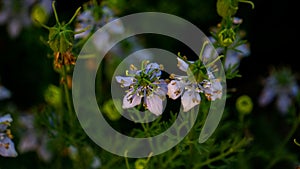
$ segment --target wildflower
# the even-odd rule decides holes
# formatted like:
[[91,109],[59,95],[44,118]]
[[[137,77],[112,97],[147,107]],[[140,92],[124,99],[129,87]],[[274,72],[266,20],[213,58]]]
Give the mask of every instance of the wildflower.
[[7,128],[13,120],[10,114],[3,115],[5,116],[0,117],[0,155],[6,157],[15,157],[17,156],[17,152],[16,152],[14,144],[12,140],[13,136],[12,137],[11,130]]
[[[103,52],[108,51],[110,46],[112,46],[113,37],[118,36],[125,32],[124,31],[123,22],[122,24],[121,20],[116,20],[115,19],[113,11],[109,8],[105,6],[94,6],[92,7],[87,9],[79,15],[78,14],[77,21],[78,23],[75,29],[75,31],[80,31],[88,28],[88,30],[74,36],[76,37],[74,38],[79,39],[86,38],[93,33],[102,27],[106,24],[110,22],[110,24],[105,27],[108,29],[104,29],[100,32],[96,32],[98,33],[94,34],[93,43],[97,49],[101,52]],[[101,12],[101,17],[97,15]],[[115,20],[115,21],[111,23],[111,21]]]
[[281,68],[283,69],[272,71],[270,75],[265,79],[264,86],[259,98],[259,102],[260,106],[265,106],[269,104],[276,98],[276,104],[277,108],[280,112],[284,114],[288,112],[288,110],[292,103],[293,98],[295,98],[298,93],[299,88],[294,75],[292,73],[290,69],[286,68]]
[[11,92],[5,87],[1,85],[0,86],[0,100],[2,100],[9,99],[11,96]]
[[[114,14],[112,10],[106,6],[103,6],[95,5],[91,7],[89,7],[86,9],[76,17],[77,22],[75,30],[77,32],[79,32],[83,30],[87,30],[83,32],[75,35],[75,39],[84,38],[88,37],[89,35],[106,24],[107,23],[115,19]],[[123,33],[124,29],[122,23],[120,22],[116,22],[117,24],[113,26],[109,29],[110,33]],[[101,13],[101,17],[97,15],[99,15],[99,13]]]
[[21,136],[20,141],[18,147],[20,153],[32,152],[36,152],[39,158],[46,162],[50,161],[52,157],[52,153],[50,151],[47,146],[49,138],[46,132],[40,131],[34,126],[34,122],[35,118],[33,114],[24,114],[26,115],[22,115],[19,117],[20,125],[21,125],[23,130]]
[[132,73],[126,77],[120,76],[116,76],[117,82],[121,84],[121,87],[128,87],[127,94],[124,96],[123,101],[122,108],[126,109],[134,107],[141,104],[143,98],[143,103],[142,105],[152,113],[158,116],[162,114],[163,110],[163,101],[167,92],[167,83],[163,79],[159,79],[162,73],[161,70],[161,66],[156,63],[150,63],[147,61],[142,62],[141,70],[139,70],[133,65],[131,65],[131,69]]
[[49,3],[46,3],[51,1],[49,0],[41,0],[43,1],[37,3],[37,0],[21,0],[23,1],[15,0],[5,0],[1,1],[0,6],[2,5],[2,8],[0,8],[0,25],[6,24],[7,26],[7,30],[11,38],[15,38],[19,35],[22,30],[23,29],[31,25],[32,23],[30,12],[33,5],[38,4],[47,12],[49,12],[48,8],[49,6],[45,5]]
[[[232,32],[233,30],[232,28],[231,31],[229,31],[232,36],[230,39],[226,40],[227,39],[220,35],[222,35],[222,30],[218,35],[218,37],[212,36],[209,37],[211,43],[215,45],[216,49],[219,54],[223,54],[226,56],[224,66],[226,70],[227,70],[235,66],[237,67],[242,59],[245,57],[249,56],[251,54],[250,47],[249,43],[243,40],[244,35],[245,37],[245,32],[241,30],[237,30],[237,32]],[[232,20],[233,26],[237,26],[242,23],[242,19],[237,17],[233,17]],[[218,34],[216,33],[220,31],[219,29],[221,28],[217,27],[212,27],[211,30],[213,34]],[[217,39],[221,39],[222,43],[224,43],[228,42],[228,43],[226,47],[228,48],[225,50],[224,45],[220,44],[220,40],[215,40]],[[234,36],[231,34],[234,33]],[[230,45],[229,43],[230,40]]]
[[[221,98],[222,94],[222,88],[221,84],[219,80],[215,78],[211,71],[207,71],[208,78],[211,80],[209,80],[201,78],[195,79],[194,74],[190,75],[189,76],[189,71],[191,71],[189,68],[189,64],[196,65],[197,65],[197,63],[191,62],[186,63],[186,62],[179,58],[177,58],[178,62],[178,66],[181,71],[187,72],[188,76],[175,76],[174,80],[171,80],[169,84],[168,85],[168,96],[173,99],[177,99],[180,95],[181,97],[181,102],[183,106],[183,111],[186,112],[188,111],[195,106],[199,104],[200,104],[201,100],[200,93],[204,93],[208,100],[212,100],[213,101],[219,98]],[[196,61],[199,62],[201,61]]]

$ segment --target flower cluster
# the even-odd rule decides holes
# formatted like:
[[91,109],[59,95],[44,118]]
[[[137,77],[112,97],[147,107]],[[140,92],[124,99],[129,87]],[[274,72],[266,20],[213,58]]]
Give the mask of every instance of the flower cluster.
[[181,102],[183,107],[183,111],[186,112],[190,110],[197,105],[199,105],[201,101],[200,93],[204,94],[208,100],[213,101],[222,97],[222,86],[220,80],[215,78],[212,71],[208,70],[206,75],[200,74],[196,71],[204,68],[200,66],[202,61],[191,62],[184,60],[177,57],[179,69],[187,73],[186,77],[173,74],[170,75],[170,79],[165,80],[161,78],[161,66],[156,63],[149,63],[148,61],[144,62],[141,70],[137,70],[136,66],[131,66],[133,73],[126,77],[120,76],[116,76],[117,82],[121,84],[121,87],[129,87],[129,89],[123,100],[123,109],[131,108],[141,104],[142,97],[144,101],[143,105],[151,112],[156,115],[161,115],[163,112],[163,108],[162,103],[166,96],[174,100],[181,97]]
[[12,140],[13,136],[11,133],[11,130],[9,129],[8,128],[13,120],[10,114],[3,115],[5,116],[0,117],[0,155],[6,157],[15,157],[17,156],[17,152],[16,152],[14,144]]

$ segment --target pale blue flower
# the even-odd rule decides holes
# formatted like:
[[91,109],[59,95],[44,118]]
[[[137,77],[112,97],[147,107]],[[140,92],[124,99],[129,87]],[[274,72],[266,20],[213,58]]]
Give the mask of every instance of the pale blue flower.
[[[226,53],[224,53],[224,49],[220,47],[217,47],[216,49],[219,54],[225,54],[226,56],[224,66],[226,70],[233,66],[238,65],[239,65],[242,59],[250,55],[251,53],[249,43],[246,43],[236,44],[241,41],[241,39],[238,35],[237,38],[228,48]],[[209,37],[210,40],[212,44],[216,43],[216,41],[213,37]]]
[[5,87],[0,85],[0,100],[2,100],[9,99],[11,96],[11,92]]
[[[77,25],[74,32],[78,32],[88,28],[90,29],[78,34],[75,34],[75,38],[85,38],[95,31],[96,31],[107,23],[115,19],[113,11],[109,8],[105,6],[101,7],[101,14],[101,18],[97,19],[93,14],[98,13],[100,13],[100,11],[98,11],[100,8],[94,6],[85,10],[80,14],[77,17]],[[120,34],[124,32],[124,28],[122,23],[120,22],[114,22],[115,24],[110,27],[109,28],[107,32],[103,32],[105,33],[105,35],[101,35],[99,38],[103,36],[108,36],[108,38],[110,34]],[[103,42],[99,45],[99,46],[103,45]],[[97,43],[96,46],[98,45]]]
[[51,4],[51,0],[2,0],[2,2],[0,2],[0,7],[3,6],[0,9],[0,25],[5,25],[7,26],[7,30],[10,36],[10,37],[15,38],[21,33],[22,29],[26,28],[32,24],[31,13],[31,9],[35,3],[39,3],[45,10],[45,12],[50,13],[51,5],[49,5],[49,1]]
[[[162,79],[160,79],[161,73],[161,66],[156,63],[150,63],[144,62],[143,66],[142,66],[141,70],[137,70],[137,68],[132,65],[131,68],[131,74],[125,77],[123,76],[116,76],[117,82],[121,84],[121,87],[126,87],[130,88],[125,92],[127,92],[123,99],[123,103],[122,108],[126,109],[134,107],[141,104],[152,113],[158,116],[162,114],[163,110],[163,101],[165,98],[167,91],[167,83]],[[141,102],[143,98],[143,103]]]
[[11,140],[13,136],[11,134],[9,129],[8,128],[13,120],[10,114],[3,115],[5,116],[0,117],[0,155],[6,157],[15,157],[18,155],[15,149],[15,147],[13,141]]
[[19,117],[19,122],[22,129],[22,133],[20,136],[20,140],[18,145],[18,149],[21,154],[29,152],[36,152],[39,158],[41,158],[43,161],[48,162],[52,159],[53,155],[49,148],[48,147],[49,140],[49,136],[43,131],[38,130],[34,124],[35,116],[32,114],[24,114]]
[[[200,93],[204,93],[208,100],[212,100],[213,101],[222,97],[222,87],[220,81],[214,77],[213,73],[208,71],[208,76],[209,80],[204,80],[200,83],[195,80],[194,78],[190,78],[189,76],[175,76],[173,80],[168,84],[168,93],[167,93],[170,98],[175,100],[181,96],[181,102],[183,107],[183,111],[186,112],[188,111],[197,105],[200,104],[201,100]],[[177,67],[178,66],[180,70],[181,70],[188,73],[189,64],[177,57],[178,63]],[[190,62],[191,64],[194,62]]]
[[294,76],[289,69],[285,68],[282,68],[284,69],[274,71],[265,79],[264,83],[264,87],[261,93],[259,98],[259,102],[260,106],[265,106],[269,104],[274,100],[276,100],[276,106],[279,111],[284,114],[288,112],[288,110],[292,104],[293,98],[294,100],[297,95],[299,90],[299,87]]

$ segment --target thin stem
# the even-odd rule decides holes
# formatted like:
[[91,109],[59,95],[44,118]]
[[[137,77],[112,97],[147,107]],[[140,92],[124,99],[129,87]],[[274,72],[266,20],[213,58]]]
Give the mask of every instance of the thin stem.
[[124,159],[125,157],[126,168],[129,169],[130,169],[129,163],[127,157],[128,150],[127,152],[126,150],[124,155],[125,155]]
[[76,17],[79,12],[80,12],[81,8],[80,6],[76,11],[72,17],[66,25],[67,25],[71,24]]
[[255,7],[253,2],[252,1],[244,0],[239,0],[239,2],[246,3],[250,4],[252,7],[253,10],[254,8]]
[[173,153],[171,157],[170,156],[166,162],[165,161],[162,167],[163,168],[167,168],[167,165],[173,161],[180,153],[180,150],[179,152],[177,146],[176,149],[174,153]]
[[[205,66],[205,67],[209,67],[213,64],[220,59],[224,57],[224,55],[221,55],[219,56],[214,60],[208,64],[206,65]],[[203,66],[202,68],[204,68]]]
[[297,139],[294,139],[294,143],[298,146],[300,146],[300,144],[295,140]]
[[71,101],[71,98],[69,92],[67,81],[67,76],[66,67],[64,64],[62,67],[62,76],[64,81],[62,82],[63,84],[64,92],[65,96],[65,100],[67,104],[67,106],[69,117],[67,118],[71,119],[70,121],[72,125],[73,121],[73,109]]
[[204,163],[199,163],[194,166],[193,169],[198,169],[204,166],[212,163],[223,159],[227,156],[235,152],[241,147],[248,143],[248,142],[247,138],[242,139],[239,143],[238,141],[238,144],[234,145],[225,152],[223,152],[217,156],[213,158],[210,158],[203,162]]
[[55,1],[53,1],[52,4],[53,11],[55,16],[56,21],[60,28],[61,25],[59,21],[59,20],[55,6]]
[[200,61],[202,56],[203,56],[203,51],[204,53],[205,48],[208,44],[210,42],[206,41],[204,42],[199,55],[199,57]]
[[48,30],[52,29],[48,26],[47,26],[44,24],[35,19],[34,20],[35,22],[44,28]]

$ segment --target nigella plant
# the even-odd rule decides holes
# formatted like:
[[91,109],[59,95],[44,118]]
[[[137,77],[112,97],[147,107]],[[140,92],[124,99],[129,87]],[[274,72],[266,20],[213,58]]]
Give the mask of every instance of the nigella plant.
[[220,32],[218,35],[218,31],[219,33],[221,28],[220,24],[216,27],[212,27],[211,30],[212,36],[208,38],[210,38],[210,40],[214,45],[219,54],[223,54],[226,56],[224,62],[224,66],[226,70],[232,69],[237,69],[241,60],[245,57],[249,56],[251,52],[250,51],[250,47],[249,42],[243,39],[245,36],[246,32],[242,30],[238,29],[239,25],[242,24],[243,20],[242,19],[237,17],[233,17],[231,20],[233,26],[235,30],[234,35],[231,39],[226,39],[231,42],[230,45],[226,46],[226,48],[222,46],[220,41],[222,41],[217,39],[219,38],[224,40],[223,41],[226,41]]
[[6,157],[15,157],[17,156],[17,152],[16,152],[14,144],[12,140],[13,136],[11,133],[11,130],[9,129],[8,128],[13,120],[10,114],[6,114],[6,115],[0,117],[0,155]]
[[116,76],[117,82],[121,84],[121,87],[127,87],[128,89],[123,99],[123,103],[122,108],[126,109],[141,105],[152,113],[158,116],[163,113],[163,101],[165,98],[167,91],[167,84],[164,79],[160,79],[162,72],[162,66],[156,63],[151,63],[148,61],[142,61],[141,69],[137,69],[134,65],[130,65],[131,73],[126,72],[126,76]]
[[209,68],[206,72],[205,67],[202,63],[200,59],[195,62],[191,62],[177,57],[179,69],[187,73],[187,76],[183,76],[171,75],[171,79],[172,79],[168,85],[168,96],[172,99],[177,99],[181,95],[181,101],[183,108],[184,112],[188,111],[198,104],[200,104],[201,100],[200,93],[204,93],[208,100],[214,101],[215,100],[222,97],[222,86],[219,80],[215,78],[211,70]]
[[272,71],[270,75],[265,79],[264,83],[264,87],[260,94],[259,101],[260,106],[265,106],[269,104],[274,100],[276,99],[276,106],[279,111],[284,114],[286,114],[291,106],[293,101],[296,97],[298,93],[299,89],[299,87],[297,83],[295,75],[293,74],[289,68],[283,68],[281,69]]

